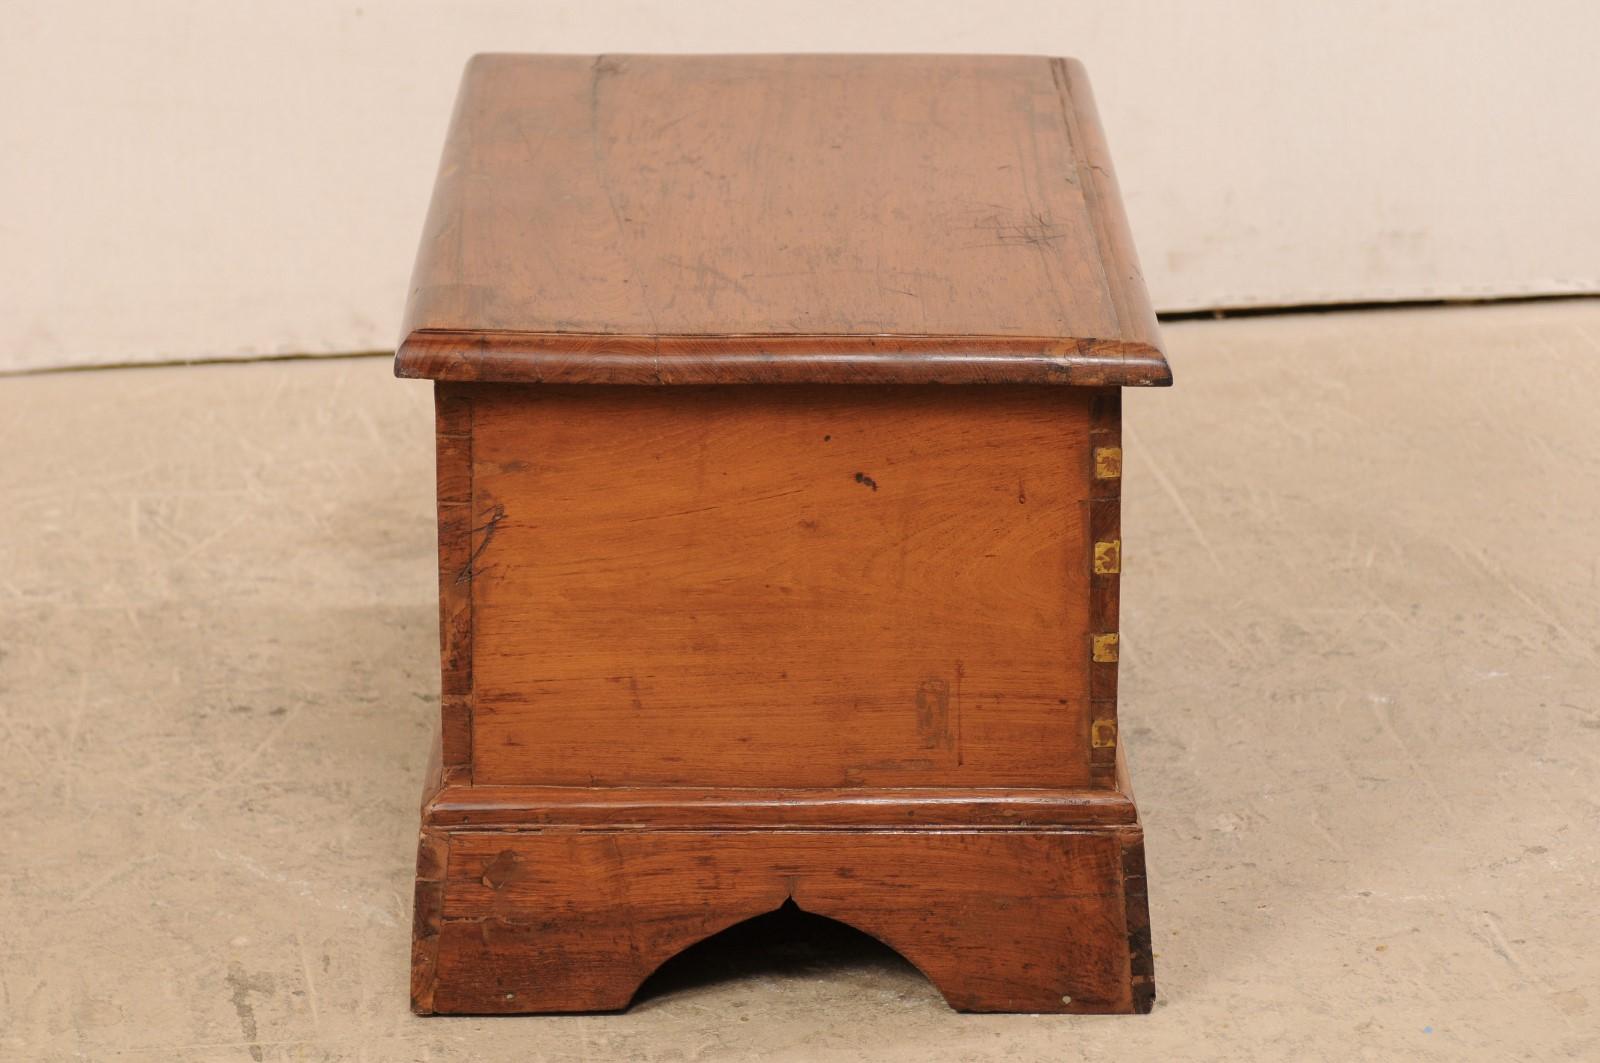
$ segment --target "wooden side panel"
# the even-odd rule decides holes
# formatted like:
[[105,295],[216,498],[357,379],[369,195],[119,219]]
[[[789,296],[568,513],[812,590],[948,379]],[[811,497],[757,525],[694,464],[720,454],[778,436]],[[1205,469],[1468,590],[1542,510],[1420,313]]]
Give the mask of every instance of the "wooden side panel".
[[756,786],[1083,786],[1089,782],[1088,578],[1090,393],[1039,389],[881,388],[564,389],[481,386],[474,391],[471,565],[474,781],[489,784]]
[[453,833],[440,920],[436,983],[428,1004],[440,1013],[602,1010],[625,1007],[642,979],[673,954],[720,929],[793,899],[800,908],[843,921],[884,941],[920,968],[959,1011],[1128,1012],[1137,1007],[1125,914],[1124,837],[1136,830],[1074,832],[775,832]]

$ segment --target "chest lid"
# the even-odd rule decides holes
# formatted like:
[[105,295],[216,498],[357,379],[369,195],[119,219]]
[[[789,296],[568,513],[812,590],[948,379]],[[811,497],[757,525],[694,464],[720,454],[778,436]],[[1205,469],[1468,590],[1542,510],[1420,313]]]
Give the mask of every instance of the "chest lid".
[[479,55],[466,68],[417,258],[396,365],[397,376],[459,381],[625,384],[693,384],[785,382],[1160,385],[1171,381],[1083,68],[1073,59],[989,56],[601,56]]

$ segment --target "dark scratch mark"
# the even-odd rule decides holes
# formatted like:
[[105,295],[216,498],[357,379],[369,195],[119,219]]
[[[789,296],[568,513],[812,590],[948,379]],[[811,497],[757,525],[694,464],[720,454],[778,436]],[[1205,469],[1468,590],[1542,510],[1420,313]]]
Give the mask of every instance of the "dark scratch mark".
[[917,731],[924,748],[950,748],[954,743],[950,715],[950,684],[942,678],[930,678],[922,681],[918,686],[915,697]]
[[[722,503],[688,509],[649,513],[644,516],[627,518],[627,523],[639,523],[652,520],[669,519],[699,513],[712,512],[722,508]],[[755,502],[764,501],[799,494],[804,490],[802,487],[789,490],[752,496],[746,501]]]
[[973,246],[1029,246],[1042,249],[1054,242],[1065,239],[1068,235],[1060,224],[1055,222],[1049,212],[1029,211],[1025,219],[1019,223],[1008,221],[998,212],[986,216],[975,222],[973,228],[991,234],[994,238],[992,242]]
[[499,890],[515,877],[517,858],[512,850],[503,850],[487,865],[481,878],[483,884],[494,890]]
[[457,574],[455,583],[460,584],[469,582],[473,574],[474,565],[488,547],[499,524],[506,516],[502,505],[497,504],[491,517],[485,524],[473,531],[482,533],[482,539]]
[[911,770],[932,770],[936,765],[932,758],[907,757],[903,755],[891,759],[846,766],[842,769],[840,785],[850,787],[866,785],[868,779],[887,771],[896,774]]
[[853,474],[855,482],[869,487],[874,491],[878,491],[878,483],[872,478],[859,471]]
[[528,159],[536,162],[540,159],[540,154],[551,133],[551,126],[546,124],[541,131],[540,136],[537,142],[530,138],[526,126],[523,122],[519,121],[516,124],[516,130],[526,150]]
[[660,260],[665,264],[695,275],[699,287],[713,298],[718,290],[712,281],[720,282],[722,286],[746,298],[750,298],[750,293],[741,281],[703,261],[698,261],[692,264],[686,262],[680,257],[664,257]]
[[626,931],[629,953],[637,961],[641,951],[639,941],[639,930],[635,919],[636,911],[634,906],[628,902],[627,885],[630,880],[623,850],[617,836],[613,834],[609,838],[613,867],[614,880],[618,885],[618,909],[621,913]]

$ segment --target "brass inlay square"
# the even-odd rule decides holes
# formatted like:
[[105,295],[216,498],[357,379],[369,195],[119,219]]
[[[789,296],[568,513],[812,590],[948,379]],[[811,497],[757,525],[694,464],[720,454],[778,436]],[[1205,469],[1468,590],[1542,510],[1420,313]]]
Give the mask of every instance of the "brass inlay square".
[[1094,448],[1094,474],[1097,479],[1120,479],[1122,467],[1122,452],[1120,447],[1116,446]]
[[1096,542],[1094,547],[1093,570],[1096,575],[1115,574],[1120,573],[1120,540]]
[[1117,740],[1117,725],[1115,719],[1109,718],[1101,718],[1093,721],[1091,727],[1091,744],[1093,748],[1104,748],[1115,747]]
[[1092,661],[1099,663],[1110,663],[1118,661],[1119,645],[1119,638],[1118,633],[1096,634],[1092,636]]

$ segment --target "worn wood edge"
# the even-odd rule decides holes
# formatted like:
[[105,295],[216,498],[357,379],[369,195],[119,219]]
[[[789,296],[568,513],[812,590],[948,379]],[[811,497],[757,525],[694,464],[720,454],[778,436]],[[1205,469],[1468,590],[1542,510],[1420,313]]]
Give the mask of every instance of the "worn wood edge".
[[471,567],[474,545],[473,405],[471,395],[447,383],[435,383],[435,416],[441,701],[440,706],[441,757],[446,781],[469,781],[472,775],[473,655],[474,606],[471,583]]
[[710,829],[785,830],[952,827],[992,829],[1035,829],[1039,827],[1108,827],[1137,823],[1137,812],[1131,799],[1116,790],[901,788],[846,789],[509,786],[443,786],[424,807],[424,824],[435,828]]
[[1164,385],[1172,383],[1156,317],[1139,263],[1108,146],[1085,67],[1078,59],[1057,58],[1050,60],[1081,181],[1101,253],[1106,279],[1124,338],[1150,352],[1165,369]]
[[434,731],[424,773],[424,780],[420,805],[422,811],[425,816],[430,804],[445,787],[444,769],[442,755],[442,728]]
[[1125,746],[1119,742],[1116,749],[1115,764],[1115,789],[1131,803],[1136,807],[1137,803],[1129,772],[1125,751]]
[[1155,993],[1153,941],[1150,922],[1143,831],[1138,826],[1126,830],[1121,836],[1124,924],[1128,942],[1128,971],[1133,1013],[1148,1014],[1154,1006]]
[[997,336],[744,334],[643,336],[599,333],[489,331],[428,329],[409,332],[395,356],[395,376],[453,382],[551,384],[645,385],[782,384],[1032,384],[1066,386],[1167,386],[1172,373],[1160,349],[1149,343],[1094,339]]
[[414,895],[412,947],[412,964],[410,990],[412,1010],[418,1015],[433,1014],[440,932],[444,907],[444,892],[448,869],[449,835],[445,832],[423,829],[419,836]]

